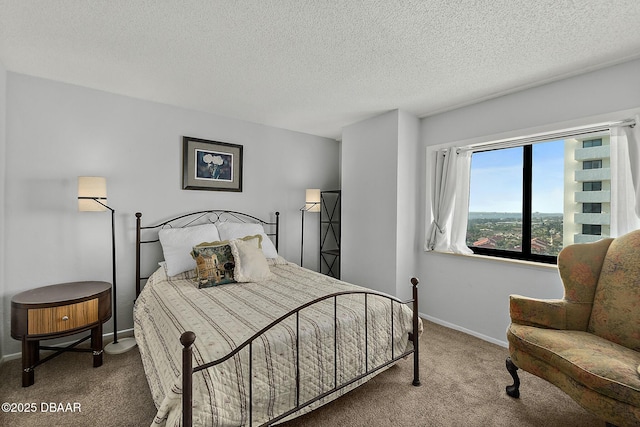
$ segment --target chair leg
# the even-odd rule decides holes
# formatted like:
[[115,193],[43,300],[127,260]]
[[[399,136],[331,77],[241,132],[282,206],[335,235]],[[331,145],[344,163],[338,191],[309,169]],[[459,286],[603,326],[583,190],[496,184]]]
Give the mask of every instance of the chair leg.
[[506,368],[512,377],[514,381],[513,385],[506,386],[506,393],[511,397],[515,398],[519,398],[519,393],[520,381],[517,372],[518,369],[509,356],[506,360]]

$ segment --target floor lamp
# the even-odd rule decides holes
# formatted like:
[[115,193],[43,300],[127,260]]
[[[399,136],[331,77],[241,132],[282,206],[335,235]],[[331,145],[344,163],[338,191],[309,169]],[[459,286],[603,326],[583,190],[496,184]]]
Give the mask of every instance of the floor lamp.
[[105,346],[104,351],[109,354],[118,354],[126,352],[136,345],[135,339],[130,337],[119,340],[117,336],[118,331],[117,324],[117,297],[116,274],[115,226],[115,210],[107,205],[106,179],[103,177],[78,177],[78,207],[79,211],[101,211],[111,210],[112,258],[112,297],[114,340]]
[[301,259],[300,266],[303,267],[304,239],[304,216],[305,212],[320,212],[321,208],[320,201],[320,189],[306,189],[305,205],[300,209],[302,217],[301,248]]

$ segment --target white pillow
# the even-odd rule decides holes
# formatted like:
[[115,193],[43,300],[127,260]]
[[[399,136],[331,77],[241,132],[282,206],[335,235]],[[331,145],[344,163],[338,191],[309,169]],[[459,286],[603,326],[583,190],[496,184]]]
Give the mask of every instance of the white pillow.
[[263,251],[247,241],[236,239],[229,242],[235,263],[234,274],[234,278],[236,282],[260,282],[269,279],[272,274]]
[[192,248],[197,245],[203,242],[211,242],[221,240],[217,229],[214,224],[205,224],[182,228],[169,228],[160,230],[158,234],[161,244],[166,265],[167,276],[173,276],[189,270],[195,269],[196,265],[191,255]]
[[241,238],[250,235],[254,235],[258,234],[262,235],[262,249],[267,259],[268,258],[277,258],[278,256],[276,249],[272,241],[266,234],[262,225],[260,224],[246,223],[222,222],[217,224],[217,228],[220,235],[221,240],[231,240]]

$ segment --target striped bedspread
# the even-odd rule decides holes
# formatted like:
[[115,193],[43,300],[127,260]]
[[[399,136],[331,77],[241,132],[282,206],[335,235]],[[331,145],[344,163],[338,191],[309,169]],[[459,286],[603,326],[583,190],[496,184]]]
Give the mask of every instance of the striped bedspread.
[[[393,303],[393,323],[390,299],[371,295],[367,297],[367,326],[365,330],[365,299],[363,295],[346,295],[337,297],[335,308],[333,298],[301,310],[299,320],[299,354],[296,356],[296,320],[294,316],[268,331],[252,344],[251,391],[249,377],[249,347],[245,348],[226,362],[193,374],[193,424],[207,426],[243,426],[251,424],[258,425],[295,407],[297,401],[303,403],[339,385],[385,362],[411,348],[408,334],[412,328],[411,308],[397,303]],[[185,330],[195,331],[196,339],[193,348],[194,366],[220,359],[277,318],[302,305],[321,296],[336,292],[365,289],[299,267],[280,258],[269,265],[273,275],[270,280],[258,283],[236,283],[198,290],[191,272],[168,278],[162,266],[151,276],[137,300],[134,309],[135,335],[152,395],[158,411],[152,426],[176,426],[181,424],[181,387],[182,347],[178,339]],[[328,396],[291,416],[296,416],[329,402],[366,381],[370,376]],[[296,391],[296,359],[300,365],[300,389]],[[334,309],[337,313],[337,325],[334,325]],[[391,334],[392,324],[394,329],[393,346]],[[249,406],[250,392],[253,403]],[[337,357],[337,370],[333,365]]]

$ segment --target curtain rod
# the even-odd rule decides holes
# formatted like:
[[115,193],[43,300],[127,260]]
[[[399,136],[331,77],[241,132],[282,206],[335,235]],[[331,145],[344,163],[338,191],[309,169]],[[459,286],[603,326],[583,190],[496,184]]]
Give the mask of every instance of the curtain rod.
[[457,152],[481,151],[504,148],[509,148],[558,139],[562,139],[597,132],[609,131],[612,127],[625,126],[635,127],[636,123],[635,119],[626,119],[621,121],[604,123],[600,124],[569,129],[562,131],[543,133],[530,136],[512,138],[508,139],[485,143],[481,143],[458,148]]

